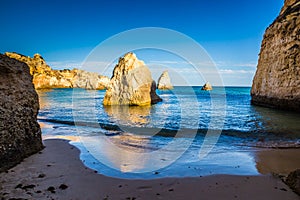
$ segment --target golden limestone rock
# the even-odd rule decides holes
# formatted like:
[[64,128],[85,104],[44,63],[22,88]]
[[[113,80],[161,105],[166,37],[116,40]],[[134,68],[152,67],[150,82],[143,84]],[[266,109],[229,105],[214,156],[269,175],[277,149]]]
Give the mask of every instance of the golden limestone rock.
[[269,107],[299,111],[300,111],[300,0],[286,0],[280,14],[275,20],[267,29],[264,35],[264,38],[262,42],[257,69],[253,82],[251,93],[253,104]]
[[146,105],[150,105],[162,101],[160,97],[156,93],[156,85],[154,80],[153,82],[152,76],[150,71],[143,61],[139,60],[134,53],[128,53],[120,58],[118,63],[115,67],[113,73],[110,83],[110,85],[106,92],[103,102],[104,105],[137,105],[141,106]]
[[206,82],[201,89],[202,90],[209,91],[213,90],[212,85],[208,82]]
[[70,69],[59,70],[55,70],[51,69],[51,67],[47,65],[43,58],[39,54],[35,54],[33,58],[19,54],[15,53],[10,53],[8,52],[4,54],[9,57],[25,63],[29,66],[31,75],[33,76],[33,83],[36,89],[64,88],[82,88],[94,90],[102,90],[107,88],[110,81],[108,77],[99,75],[99,74],[93,72],[89,72],[82,70],[76,69],[68,70]]
[[158,80],[157,88],[161,90],[169,90],[173,89],[173,85],[172,85],[170,77],[168,71],[164,71],[161,75]]

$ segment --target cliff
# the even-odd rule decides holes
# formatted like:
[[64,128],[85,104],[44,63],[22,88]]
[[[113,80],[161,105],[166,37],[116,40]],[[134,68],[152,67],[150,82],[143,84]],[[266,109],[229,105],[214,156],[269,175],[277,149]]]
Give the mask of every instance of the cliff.
[[37,122],[37,116],[39,108],[38,96],[32,83],[32,77],[30,74],[29,67],[24,63],[0,54],[0,130],[0,172],[5,170],[20,162],[24,158],[43,149],[40,126]]
[[10,53],[8,52],[4,54],[9,57],[25,63],[30,67],[30,73],[33,77],[33,83],[36,89],[61,88],[82,88],[96,90],[101,90],[107,88],[110,81],[108,77],[99,75],[99,74],[82,70],[75,69],[69,70],[70,69],[60,70],[55,70],[51,69],[51,67],[47,65],[43,57],[36,53],[33,58],[19,54],[15,53]]
[[118,63],[115,67],[113,73],[110,83],[110,85],[106,92],[103,102],[104,105],[137,105],[141,106],[148,105],[161,101],[161,99],[156,93],[156,85],[154,80],[153,82],[152,76],[150,71],[143,61],[139,60],[134,53],[128,53],[121,58],[120,58]]
[[271,25],[267,28],[262,42],[257,69],[253,82],[251,93],[253,104],[269,107],[299,111],[300,111],[300,33],[300,0],[286,0],[282,9],[279,15]]

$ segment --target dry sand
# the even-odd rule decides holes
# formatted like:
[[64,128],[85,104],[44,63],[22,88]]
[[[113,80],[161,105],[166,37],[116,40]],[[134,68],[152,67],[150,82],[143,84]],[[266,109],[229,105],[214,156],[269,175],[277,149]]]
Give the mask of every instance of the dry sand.
[[44,141],[46,148],[40,153],[25,159],[22,163],[11,169],[6,173],[0,174],[0,199],[16,199],[20,198],[25,199],[74,199],[82,200],[115,199],[170,199],[174,200],[179,199],[245,199],[266,200],[270,199],[275,200],[295,200],[300,199],[299,196],[292,192],[281,180],[270,175],[258,176],[244,176],[220,175],[191,178],[168,178],[149,180],[131,180],[111,178],[98,174],[94,171],[85,167],[79,158],[79,150],[64,140],[55,139]]

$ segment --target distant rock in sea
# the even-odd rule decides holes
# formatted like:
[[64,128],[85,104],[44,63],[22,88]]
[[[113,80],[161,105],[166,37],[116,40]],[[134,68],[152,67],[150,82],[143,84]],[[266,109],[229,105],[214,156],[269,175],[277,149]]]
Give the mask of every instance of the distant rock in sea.
[[202,90],[208,91],[213,90],[212,85],[208,82],[206,82],[201,89]]
[[41,150],[43,147],[41,135],[41,130],[39,125],[37,122],[37,116],[39,108],[38,96],[32,83],[32,77],[28,66],[23,62],[18,61],[7,56],[0,54],[0,122],[0,172],[9,168],[22,161],[26,157]]
[[113,75],[110,82],[110,85],[106,92],[103,102],[104,105],[136,105],[140,106],[154,104],[163,100],[156,94],[156,84],[153,79],[150,71],[143,61],[139,60],[134,53],[128,53],[120,58],[118,63],[115,67],[113,71]]
[[253,104],[258,105],[289,110],[300,111],[300,30],[300,4],[299,0],[286,0],[279,16],[275,20],[267,29],[264,35],[264,38],[262,42],[257,69],[253,82],[251,93]]
[[157,88],[163,90],[169,90],[173,89],[173,84],[172,86],[171,81],[168,71],[164,71],[161,75],[158,80]]
[[33,83],[36,89],[62,88],[82,88],[94,90],[102,90],[107,88],[110,81],[108,77],[99,75],[99,74],[82,70],[76,69],[68,70],[70,69],[60,70],[55,70],[51,69],[51,67],[47,65],[43,57],[36,53],[33,58],[19,54],[15,53],[11,53],[7,52],[5,55],[25,63],[29,66],[31,75],[33,75]]

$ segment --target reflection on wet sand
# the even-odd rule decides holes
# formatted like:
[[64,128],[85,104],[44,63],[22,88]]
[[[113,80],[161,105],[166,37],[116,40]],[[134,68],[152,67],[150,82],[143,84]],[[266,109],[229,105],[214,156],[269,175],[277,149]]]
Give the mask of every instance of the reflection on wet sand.
[[149,123],[150,121],[150,117],[149,119],[151,108],[151,106],[105,106],[104,109],[109,116],[115,121],[120,124],[125,125],[141,126]]
[[[128,136],[119,136],[109,137],[104,136],[100,137],[85,137],[80,139],[84,145],[89,147],[89,153],[94,156],[97,160],[109,167],[116,169],[122,172],[133,172],[147,169],[146,168],[149,163],[147,156],[143,156],[143,153],[138,150],[143,151],[143,147],[147,146],[149,139],[145,138],[136,137]],[[142,148],[137,148],[140,146]]]
[[260,150],[256,152],[255,159],[256,163],[256,167],[259,173],[264,174],[274,173],[279,174],[286,175],[290,173],[290,172],[300,168],[300,149],[268,149],[266,150]]

